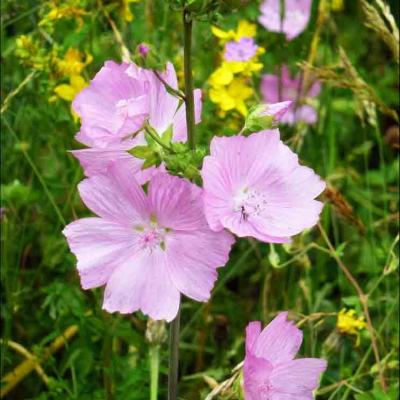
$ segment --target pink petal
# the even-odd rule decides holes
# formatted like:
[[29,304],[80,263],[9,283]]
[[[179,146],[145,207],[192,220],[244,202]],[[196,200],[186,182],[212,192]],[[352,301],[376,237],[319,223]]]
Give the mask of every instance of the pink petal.
[[154,320],[165,320],[169,322],[175,318],[179,307],[180,299],[180,294],[174,285],[169,275],[168,270],[165,264],[165,253],[161,250],[156,250],[151,252],[144,251],[140,252],[137,256],[127,259],[125,263],[117,268],[107,283],[104,297],[103,308],[109,312],[119,312],[125,314],[140,310]]
[[314,124],[318,121],[318,116],[317,112],[312,106],[308,105],[304,105],[299,107],[294,111],[294,122],[301,121],[302,121],[308,124]]
[[278,76],[273,75],[269,74],[267,74],[262,77],[261,86],[261,93],[263,97],[263,100],[268,103],[277,103],[282,100],[279,97],[279,80]]
[[254,347],[254,354],[258,357],[265,358],[275,366],[275,365],[287,362],[293,360],[301,345],[303,336],[302,332],[291,322],[286,320],[288,313],[286,312],[282,312],[269,323],[259,336]]
[[269,378],[273,368],[271,364],[267,360],[253,356],[250,354],[245,356],[243,370],[243,375],[245,398],[247,400],[252,400],[269,399],[268,395],[270,394],[266,387],[269,381]]
[[307,26],[309,21],[311,10],[311,0],[285,0],[285,17],[282,30],[286,35],[287,40],[291,40],[300,34]]
[[[150,113],[149,122],[152,127],[160,134],[164,133],[172,123],[174,116],[179,105],[179,101],[178,98],[167,92],[167,91],[164,85],[153,72],[150,81]],[[178,89],[176,74],[172,64],[168,62],[166,71],[160,74],[165,81],[174,89]]]
[[275,158],[270,156],[278,149],[276,148],[280,145],[279,132],[276,128],[275,130],[265,130],[249,136],[247,138],[239,135],[232,137],[214,137],[211,143],[211,156],[216,157],[220,163],[221,167],[224,171],[224,178],[229,189],[239,189],[241,185],[249,185],[261,178],[270,167],[271,162],[275,164]]
[[203,212],[202,190],[198,187],[185,179],[180,178],[166,174],[159,174],[150,181],[148,192],[148,196],[152,211],[157,219],[158,224],[165,228],[188,231],[201,229],[207,226]]
[[223,226],[233,233],[234,233],[239,237],[253,237],[261,241],[268,243],[290,243],[290,238],[283,236],[276,236],[270,235],[265,233],[266,230],[264,225],[262,224],[263,220],[261,222],[253,217],[247,217],[247,221],[244,221],[242,216],[241,216],[240,212],[232,212],[226,215],[221,218],[222,226]]
[[79,192],[84,203],[95,213],[104,219],[120,223],[123,225],[128,226],[141,223],[143,220],[147,220],[149,214],[148,203],[142,188],[138,184],[135,179],[135,173],[123,162],[114,162],[108,169],[107,174],[94,176],[86,179],[78,185]]
[[280,5],[280,0],[265,0],[261,5],[260,10],[262,14],[261,15],[258,20],[259,20],[260,24],[270,31],[275,32],[281,32],[281,28],[282,28],[281,24]]
[[279,392],[272,392],[270,395],[270,399],[273,400],[314,400],[314,396],[311,392],[306,394],[294,394],[296,395]]
[[285,0],[284,5],[284,18],[281,22],[280,0],[264,0],[260,8],[262,14],[259,18],[259,22],[268,30],[274,32],[280,32],[285,33],[287,40],[291,40],[302,32],[306,27],[310,18],[311,6],[311,0]]
[[246,328],[246,341],[245,339],[246,345],[246,355],[252,352],[253,351],[253,347],[256,342],[257,339],[261,332],[261,322],[259,321],[253,321],[248,324]]
[[290,205],[286,206],[282,204],[268,205],[262,215],[249,218],[254,228],[269,235],[279,237],[290,237],[316,225],[323,207],[323,203],[313,200],[306,203],[293,206]]
[[311,392],[318,387],[320,376],[327,368],[327,363],[324,359],[310,358],[303,358],[285,362],[274,367],[270,379],[273,386],[279,392],[298,395],[302,396],[311,395]]
[[[173,122],[173,140],[180,142],[187,142],[186,112],[186,107],[184,102],[179,108],[174,117]],[[193,93],[194,93],[195,120],[196,125],[201,122],[202,100],[202,93],[200,89],[195,89]]]
[[109,166],[116,161],[126,163],[128,164],[127,168],[131,169],[135,174],[139,173],[144,161],[134,157],[125,151],[121,150],[106,150],[94,148],[87,149],[70,151],[79,161],[84,171],[85,175],[89,177],[92,176],[106,173]]
[[114,270],[120,263],[124,262],[127,256],[134,251],[134,247],[132,231],[113,222],[105,221],[99,218],[84,218],[71,223],[64,228],[63,233],[66,237],[71,250],[77,256],[77,266],[81,279],[81,284],[84,289],[94,288],[104,285]]
[[[84,135],[77,135],[79,140],[82,136],[86,145],[90,141],[90,146],[104,146],[105,143],[121,140],[126,134],[134,132],[140,128],[147,113],[147,108],[144,104],[148,104],[146,87],[148,84],[144,81],[139,81],[128,76],[124,71],[128,68],[128,64],[119,65],[108,61],[103,68],[98,72],[88,87],[84,89],[78,94],[73,103],[73,109],[81,118]],[[118,107],[121,101],[127,102],[127,111],[126,113]],[[141,101],[134,107],[134,99],[140,97]]]
[[217,233],[211,231],[207,228],[191,232],[181,231],[173,231],[169,233],[166,245],[167,257],[168,261],[167,265],[170,272],[171,279],[180,292],[193,299],[199,301],[207,301],[210,297],[210,293],[217,278],[217,274],[216,269],[225,265],[229,258],[229,253],[234,240],[230,234],[224,231]]

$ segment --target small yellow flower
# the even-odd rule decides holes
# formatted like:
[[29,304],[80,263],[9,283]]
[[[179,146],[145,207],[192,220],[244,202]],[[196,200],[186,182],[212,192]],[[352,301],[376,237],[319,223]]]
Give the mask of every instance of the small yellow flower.
[[75,19],[77,23],[79,30],[83,25],[83,17],[89,13],[79,6],[77,1],[71,0],[61,4],[57,1],[53,0],[48,2],[50,10],[39,23],[39,26],[45,25],[57,20],[64,19]]
[[130,22],[133,20],[134,16],[131,11],[130,8],[129,4],[137,2],[141,0],[122,0],[118,1],[123,4],[120,5],[120,14],[122,18],[125,22]]
[[253,57],[253,58],[247,61],[224,61],[222,65],[222,68],[233,73],[234,74],[238,74],[236,73],[242,74],[246,76],[250,76],[253,72],[258,72],[263,68],[263,64],[259,62],[258,61],[256,57]]
[[60,73],[64,76],[70,77],[80,75],[85,67],[92,62],[93,58],[90,54],[87,53],[84,60],[84,54],[78,50],[70,47],[64,56],[64,58],[57,61],[57,67]]
[[61,84],[55,87],[54,91],[58,97],[64,100],[68,101],[72,101],[75,97],[81,90],[87,86],[87,83],[83,77],[78,75],[70,77],[70,84]]
[[233,79],[233,71],[224,63],[223,65],[213,72],[209,79],[210,84],[213,86],[224,86],[230,84]]
[[346,309],[342,309],[339,313],[337,318],[337,322],[336,326],[340,333],[356,336],[356,346],[360,345],[360,334],[359,332],[367,327],[364,317],[356,317],[356,310],[352,309],[346,311]]
[[246,116],[248,111],[246,106],[245,101],[253,95],[253,91],[251,87],[247,86],[245,80],[241,78],[234,78],[228,86],[212,86],[209,93],[211,101],[219,105],[222,111],[225,112],[235,109],[244,116]]
[[256,25],[248,22],[244,20],[240,20],[236,31],[233,30],[225,31],[219,28],[213,26],[211,29],[213,34],[219,39],[222,44],[230,40],[238,41],[244,37],[254,37],[256,34]]

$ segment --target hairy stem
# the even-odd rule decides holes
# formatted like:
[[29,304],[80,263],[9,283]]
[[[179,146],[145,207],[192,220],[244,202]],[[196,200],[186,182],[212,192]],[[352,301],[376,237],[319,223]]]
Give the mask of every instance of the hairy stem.
[[180,325],[180,306],[178,312],[175,318],[170,325],[170,344],[169,342],[170,350],[169,366],[168,387],[168,400],[177,400],[178,396],[178,378],[179,356],[179,347]]
[[193,23],[191,18],[190,13],[185,10],[183,11],[184,45],[184,69],[185,91],[186,117],[188,139],[189,147],[194,150],[195,144],[195,118],[194,107],[193,84],[192,64],[191,60],[192,38],[192,27]]

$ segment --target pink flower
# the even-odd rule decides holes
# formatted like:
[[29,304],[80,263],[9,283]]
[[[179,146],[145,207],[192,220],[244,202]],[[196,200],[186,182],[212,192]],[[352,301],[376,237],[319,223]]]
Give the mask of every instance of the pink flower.
[[239,41],[230,41],[225,44],[224,60],[229,61],[240,61],[244,62],[250,60],[257,52],[258,47],[255,42],[253,38],[242,37]]
[[[173,141],[187,141],[187,135],[185,113],[185,105],[181,105],[176,97],[168,93],[164,85],[156,76],[153,71],[141,68],[132,63],[117,64],[109,60],[95,77],[89,86],[80,93],[73,102],[74,109],[81,118],[82,124],[80,132],[76,136],[76,140],[90,147],[86,149],[71,151],[80,162],[87,176],[92,176],[105,172],[110,162],[117,161],[124,161],[131,164],[131,169],[138,173],[137,179],[141,184],[159,171],[153,167],[144,173],[140,170],[144,162],[126,152],[137,146],[146,144],[142,127],[146,119],[161,136],[171,125],[173,132]],[[176,74],[172,64],[168,62],[166,71],[160,74],[163,80],[173,88],[178,89]],[[201,91],[197,89],[194,93],[195,99],[196,123],[200,122],[201,116]]]
[[261,15],[259,19],[260,24],[264,26],[268,30],[274,32],[281,32],[286,35],[286,39],[290,41],[304,31],[309,21],[311,12],[311,6],[312,0],[284,0],[284,17],[282,21],[281,20],[280,0],[264,0],[260,7]]
[[214,137],[211,143],[211,154],[204,159],[202,173],[204,192],[205,214],[211,229],[217,231],[226,228],[240,237],[252,236],[264,242],[275,243],[288,242],[290,237],[316,224],[323,206],[321,202],[314,200],[325,188],[325,184],[310,168],[299,165],[298,156],[280,141],[278,129],[266,130],[248,136]]
[[287,101],[283,102],[270,104],[259,104],[254,106],[250,109],[245,121],[245,129],[249,132],[256,132],[261,130],[275,128],[280,120],[281,121],[284,115],[288,110],[292,103],[291,101]]
[[[90,147],[103,148],[118,145],[126,141],[132,141],[130,135],[140,129],[149,112],[149,100],[148,96],[149,86],[145,71],[132,64],[124,63],[120,65],[108,60],[93,79],[88,87],[84,89],[78,94],[73,102],[73,109],[81,119],[81,129],[75,138],[80,142]],[[135,77],[128,75],[127,70],[137,69]]]
[[209,229],[203,213],[202,190],[187,180],[165,174],[159,174],[151,180],[146,194],[136,181],[133,173],[124,163],[116,162],[110,165],[106,174],[89,177],[79,184],[79,190],[82,200],[98,217],[83,218],[73,222],[63,230],[72,252],[77,256],[77,268],[80,275],[82,288],[88,289],[106,285],[103,308],[110,312],[130,313],[140,310],[154,319],[163,319],[170,321],[176,316],[180,300],[180,293],[198,301],[207,301],[217,276],[216,269],[227,262],[231,246],[235,239],[227,232],[214,232]]
[[244,387],[246,400],[260,400],[264,399],[277,400],[310,400],[314,398],[312,392],[317,388],[321,374],[326,370],[327,363],[324,359],[310,358],[294,359],[301,345],[303,337],[302,333],[292,322],[286,321],[288,312],[282,312],[261,331],[261,323],[257,321],[249,324],[246,329],[246,356],[244,362]]
[[[262,77],[261,87],[261,91],[264,101],[268,103],[276,103],[282,101],[293,101],[293,103],[286,114],[282,118],[281,122],[291,125],[299,121],[302,121],[309,124],[314,124],[317,120],[317,112],[311,105],[296,105],[296,102],[300,96],[301,82],[300,76],[298,76],[291,78],[288,68],[282,65],[281,76],[267,74]],[[307,97],[315,97],[319,94],[321,86],[319,82],[315,82],[306,94]]]

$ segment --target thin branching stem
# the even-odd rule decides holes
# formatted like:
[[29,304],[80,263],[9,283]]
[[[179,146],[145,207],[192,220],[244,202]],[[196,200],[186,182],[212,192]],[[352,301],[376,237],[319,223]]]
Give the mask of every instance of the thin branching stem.
[[378,368],[378,373],[381,387],[385,392],[387,388],[385,380],[384,374],[381,363],[376,337],[376,333],[373,326],[369,311],[368,304],[368,296],[364,292],[356,280],[347,267],[340,258],[336,252],[334,247],[329,239],[327,234],[320,223],[317,223],[322,236],[328,247],[331,255],[335,260],[342,271],[350,283],[356,291],[363,309],[366,318],[367,328],[370,334],[371,338],[371,344],[372,348]]

